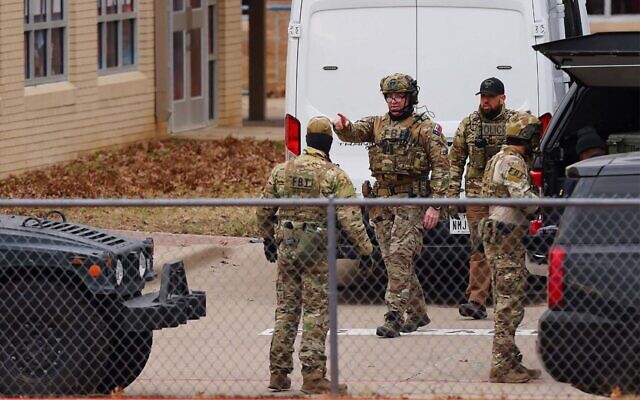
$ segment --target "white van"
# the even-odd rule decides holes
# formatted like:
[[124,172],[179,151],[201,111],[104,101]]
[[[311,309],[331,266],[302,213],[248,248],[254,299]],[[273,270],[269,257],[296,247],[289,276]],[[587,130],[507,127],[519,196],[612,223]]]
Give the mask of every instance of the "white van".
[[[546,58],[533,50],[532,45],[587,33],[585,0],[293,0],[292,4],[288,43],[285,112],[285,140],[288,158],[297,156],[303,147],[307,121],[311,116],[324,115],[333,118],[339,111],[352,120],[386,112],[386,104],[379,90],[380,78],[395,72],[406,73],[416,78],[420,87],[419,110],[426,111],[443,126],[445,136],[451,141],[460,120],[478,107],[479,98],[475,95],[482,80],[493,75],[505,83],[508,108],[529,111],[536,115],[550,114],[566,92],[568,78]],[[335,138],[330,158],[348,172],[358,191],[363,181],[371,178],[365,144],[344,143]],[[451,226],[452,233],[465,233],[465,225]]]

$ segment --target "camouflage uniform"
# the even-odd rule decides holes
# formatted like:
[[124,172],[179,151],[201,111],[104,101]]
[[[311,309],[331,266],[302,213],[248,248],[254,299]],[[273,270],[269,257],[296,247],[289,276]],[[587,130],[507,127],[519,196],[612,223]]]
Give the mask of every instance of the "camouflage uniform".
[[[448,182],[448,172],[447,145],[439,124],[430,119],[424,114],[413,113],[404,119],[395,121],[388,115],[367,117],[351,123],[342,130],[336,129],[336,133],[341,140],[347,142],[369,142],[369,158],[371,174],[376,180],[373,189],[373,197],[444,197]],[[371,209],[369,214],[387,270],[388,282],[385,299],[388,310],[385,319],[398,318],[398,325],[406,310],[410,320],[412,316],[427,316],[427,308],[422,288],[414,270],[413,259],[420,252],[422,245],[422,219],[425,211],[423,207],[407,206],[385,206]],[[408,76],[401,74],[395,74],[382,79],[381,85],[382,89],[386,80],[401,79]],[[411,153],[412,162],[406,162],[401,157]]]
[[[462,177],[467,159],[469,160],[465,177],[465,197],[470,198],[479,197],[482,185],[482,179],[487,162],[492,157],[498,152],[505,141],[505,126],[508,119],[516,113],[503,106],[502,111],[494,118],[490,120],[485,117],[480,110],[475,111],[461,121],[455,135],[449,152],[450,170],[449,187],[447,191],[447,198],[457,198],[460,193]],[[479,250],[481,238],[477,234],[479,220],[488,216],[488,208],[481,206],[467,206],[467,213],[472,251],[469,263],[469,282],[466,292],[466,298],[485,307],[490,284],[491,272],[484,253]]]
[[[292,353],[302,310],[302,338],[299,356],[302,366],[303,376],[324,377],[326,372],[325,342],[328,329],[328,302],[327,227],[326,212],[325,208],[311,207],[279,208],[266,206],[258,209],[257,214],[258,225],[262,230],[263,238],[274,238],[278,244],[275,325],[270,352],[270,370],[272,374],[290,374],[293,368]],[[341,169],[332,163],[324,152],[308,146],[297,159],[280,164],[274,168],[262,193],[261,198],[312,198],[333,196],[342,198],[355,197],[355,191],[349,178]],[[372,246],[362,221],[362,216],[359,207],[338,207],[337,220],[363,256],[371,254]]]
[[[521,354],[515,342],[515,333],[524,315],[523,299],[525,294],[527,273],[524,263],[525,254],[521,241],[528,223],[527,215],[535,212],[536,206],[520,208],[492,205],[489,209],[489,217],[480,222],[479,231],[482,236],[485,254],[491,266],[494,302],[494,333],[491,378],[499,378],[520,367]],[[526,161],[512,146],[506,146],[489,161],[483,178],[481,196],[500,198],[523,198],[538,199],[531,189]]]

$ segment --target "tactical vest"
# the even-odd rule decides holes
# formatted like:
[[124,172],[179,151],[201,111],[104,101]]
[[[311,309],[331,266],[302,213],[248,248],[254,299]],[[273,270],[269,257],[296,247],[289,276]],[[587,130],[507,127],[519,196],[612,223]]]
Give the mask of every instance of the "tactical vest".
[[[467,174],[467,178],[471,178],[482,177],[488,160],[500,151],[501,146],[505,144],[506,132],[506,123],[508,118],[504,118],[497,122],[486,122],[482,120],[478,112],[474,112],[470,120],[469,131],[470,131],[468,144],[469,148],[469,160]],[[505,110],[505,117],[510,115],[509,110]]]
[[[298,260],[303,265],[310,266],[316,264],[326,251],[327,231],[326,211],[324,207],[281,207],[279,211],[277,231],[276,235],[281,241],[285,250],[282,256],[287,258],[292,257]],[[313,167],[305,165],[304,161],[298,159],[287,162],[284,169],[284,184],[282,197],[291,198],[315,198],[322,197],[321,183],[325,178],[326,173],[331,169],[331,163],[323,163],[319,166],[313,165]]]
[[[496,166],[504,157],[498,157],[494,158],[488,166],[484,176],[485,178],[483,182],[482,189],[482,197],[506,198],[510,197],[507,187],[502,183],[496,183],[492,180],[495,173]],[[503,152],[502,154],[507,154],[507,152]]]
[[[374,177],[388,184],[401,183],[405,184],[429,174],[430,168],[429,156],[420,142],[418,136],[411,131],[411,119],[408,124],[389,125],[384,127],[379,140],[369,147],[369,157],[370,169]],[[412,121],[422,121],[417,118]]]
[[[321,168],[305,168],[304,163],[299,159],[289,161],[285,164],[284,173],[284,185],[282,189],[281,197],[288,198],[315,198],[322,197],[321,187],[321,183],[327,173],[331,168],[331,163],[322,163]],[[322,226],[326,226],[326,210],[321,207],[281,207],[279,211],[279,221],[294,221],[312,223]]]

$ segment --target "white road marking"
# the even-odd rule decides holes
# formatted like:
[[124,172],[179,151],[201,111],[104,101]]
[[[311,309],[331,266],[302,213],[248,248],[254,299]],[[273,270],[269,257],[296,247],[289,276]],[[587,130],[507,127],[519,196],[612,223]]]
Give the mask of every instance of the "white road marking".
[[[410,333],[403,333],[402,336],[491,336],[495,333],[493,329],[469,329],[447,328],[443,328],[439,329],[423,329]],[[338,335],[343,336],[376,336],[376,329],[338,329]],[[537,336],[537,330],[533,329],[522,329],[516,331],[516,336]],[[259,333],[259,336],[272,336],[273,332],[273,329],[267,329]],[[298,329],[298,335],[301,335],[302,330]]]

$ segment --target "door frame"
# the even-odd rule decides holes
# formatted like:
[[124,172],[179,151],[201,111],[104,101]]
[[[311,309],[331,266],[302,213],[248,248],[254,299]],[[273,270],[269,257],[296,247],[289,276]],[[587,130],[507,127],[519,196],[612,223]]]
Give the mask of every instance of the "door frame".
[[[196,9],[191,8],[191,0],[182,0],[183,6],[183,11],[174,11],[173,1],[169,1],[168,46],[169,51],[168,64],[170,84],[168,90],[169,107],[170,107],[169,129],[171,133],[179,132],[203,128],[210,124],[209,116],[208,93],[209,84],[208,79],[208,20],[207,15],[209,2],[205,0],[200,0],[200,7]],[[183,66],[184,70],[183,77],[183,100],[174,100],[175,83],[174,74],[175,57],[174,52],[174,36],[177,17],[185,20],[179,22],[184,24],[184,29],[180,30],[183,34]],[[200,31],[200,96],[191,97],[191,55],[190,46],[192,42],[191,32],[195,25]],[[177,12],[184,15],[176,15]]]

